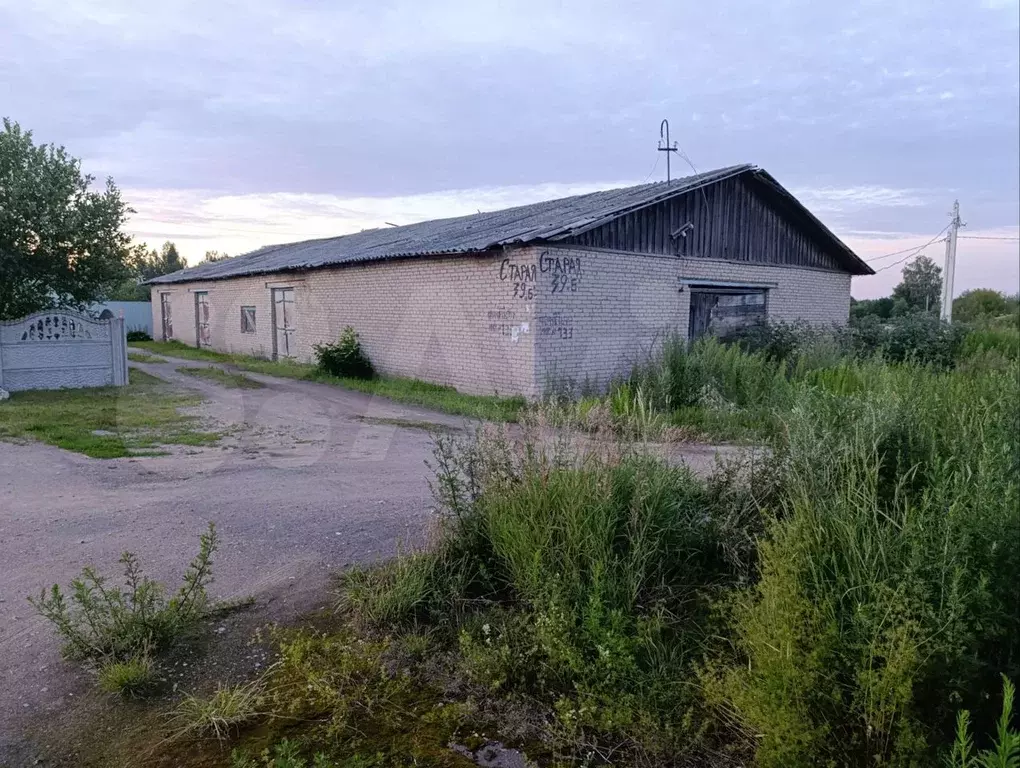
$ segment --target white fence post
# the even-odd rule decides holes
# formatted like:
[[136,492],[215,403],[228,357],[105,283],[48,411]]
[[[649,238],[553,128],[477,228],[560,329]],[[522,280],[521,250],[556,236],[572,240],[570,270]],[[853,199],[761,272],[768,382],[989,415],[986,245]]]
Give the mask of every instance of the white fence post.
[[111,358],[114,386],[123,386],[128,384],[127,350],[125,321],[122,317],[109,319],[110,324]]

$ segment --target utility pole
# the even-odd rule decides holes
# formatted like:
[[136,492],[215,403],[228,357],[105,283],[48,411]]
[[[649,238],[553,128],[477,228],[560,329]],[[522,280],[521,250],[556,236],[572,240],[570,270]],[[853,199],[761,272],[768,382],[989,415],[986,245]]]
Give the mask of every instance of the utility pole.
[[677,142],[670,143],[669,130],[669,124],[667,119],[663,119],[660,125],[660,140],[658,146],[658,151],[662,152],[666,152],[667,168],[667,183],[671,182],[670,153],[679,152]]
[[943,286],[941,306],[941,319],[949,324],[952,319],[952,309],[956,254],[958,230],[962,225],[959,214],[959,203],[957,199],[954,203],[949,231],[946,241],[946,247],[945,264],[943,272]]

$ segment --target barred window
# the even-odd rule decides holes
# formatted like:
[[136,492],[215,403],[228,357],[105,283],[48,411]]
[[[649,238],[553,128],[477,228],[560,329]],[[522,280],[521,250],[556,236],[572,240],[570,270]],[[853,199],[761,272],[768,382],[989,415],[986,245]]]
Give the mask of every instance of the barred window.
[[241,306],[241,333],[256,333],[256,308],[252,306]]

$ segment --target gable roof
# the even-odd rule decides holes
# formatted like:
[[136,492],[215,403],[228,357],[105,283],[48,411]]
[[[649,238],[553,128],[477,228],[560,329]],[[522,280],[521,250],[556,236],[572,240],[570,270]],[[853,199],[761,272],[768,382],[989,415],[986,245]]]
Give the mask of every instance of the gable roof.
[[504,246],[559,241],[599,226],[617,217],[676,196],[737,176],[750,176],[763,183],[786,203],[784,207],[798,219],[798,223],[828,245],[846,269],[853,274],[871,274],[872,270],[772,177],[754,166],[745,163],[666,182],[658,182],[602,191],[542,202],[496,211],[422,222],[402,226],[367,230],[343,236],[270,246],[226,260],[200,265],[149,280],[148,285],[219,279],[409,257],[421,257],[478,252]]

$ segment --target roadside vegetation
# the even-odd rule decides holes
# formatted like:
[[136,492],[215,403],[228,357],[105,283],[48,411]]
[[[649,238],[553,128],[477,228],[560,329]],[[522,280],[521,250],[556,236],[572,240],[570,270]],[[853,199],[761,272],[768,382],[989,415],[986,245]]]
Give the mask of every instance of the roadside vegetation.
[[182,366],[175,369],[177,373],[208,380],[227,388],[244,389],[263,389],[263,384],[241,373],[230,372],[218,367],[196,367]]
[[209,614],[211,609],[206,589],[212,578],[212,557],[218,545],[214,524],[210,523],[207,531],[201,535],[199,551],[184,573],[182,586],[169,598],[166,587],[146,576],[137,558],[128,551],[118,561],[123,566],[124,582],[122,587],[111,584],[109,579],[91,566],[86,567],[66,591],[56,584],[29,600],[34,609],[53,625],[63,644],[63,654],[67,659],[80,663],[96,675],[99,686],[105,691],[130,696],[142,696],[154,690],[160,682],[158,659],[174,646],[193,637]]
[[142,352],[131,350],[128,354],[129,361],[143,363],[162,363],[167,361],[159,357]]
[[90,389],[16,392],[0,405],[0,439],[32,438],[95,458],[116,458],[135,455],[151,455],[167,445],[208,445],[219,440],[219,434],[203,430],[197,417],[181,413],[181,409],[198,406],[202,399],[191,393],[186,393],[155,377],[133,369],[129,373],[130,382],[127,386]]
[[[564,399],[525,413],[515,433],[490,423],[471,435],[438,435],[432,468],[437,517],[429,546],[341,576],[332,620],[271,632],[279,656],[265,676],[175,704],[147,759],[154,765],[184,765],[200,744],[203,766],[469,766],[479,751],[518,747],[538,766],[570,766],[1016,766],[1020,744],[1012,683],[1020,673],[1020,334],[1008,326],[975,337],[913,317],[904,325],[835,333],[784,326],[753,329],[726,343],[672,344],[603,398],[570,402]],[[643,452],[633,439],[653,428],[734,429],[760,447],[702,477]],[[559,439],[561,419],[602,409],[609,425],[585,444]]]
[[396,402],[421,406],[446,413],[484,420],[507,422],[516,422],[527,404],[523,397],[484,396],[460,393],[454,388],[413,379],[375,375],[369,378],[358,376],[338,376],[315,364],[308,364],[287,360],[272,361],[245,355],[221,353],[206,349],[198,349],[175,341],[165,342],[132,342],[131,347],[166,357],[222,363],[229,368],[280,377],[325,383],[390,399]]

